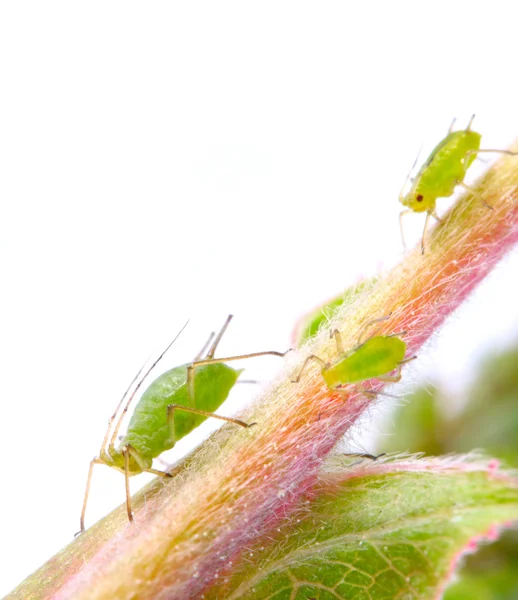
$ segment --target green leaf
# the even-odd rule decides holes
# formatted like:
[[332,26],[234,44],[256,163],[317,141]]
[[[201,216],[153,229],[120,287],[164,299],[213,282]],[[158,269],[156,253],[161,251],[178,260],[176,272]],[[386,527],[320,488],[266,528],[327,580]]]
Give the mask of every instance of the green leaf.
[[263,540],[247,550],[240,563],[232,565],[233,575],[207,592],[204,597],[250,600],[307,600],[312,598],[320,600],[379,600],[436,598],[451,578],[453,567],[466,549],[473,550],[474,541],[486,535],[493,537],[498,528],[518,517],[518,483],[503,474],[493,472],[484,466],[460,460],[408,460],[404,461],[363,461],[348,471],[341,463],[335,472],[328,472],[302,504],[298,515],[277,532],[275,539]]
[[486,358],[478,368],[478,376],[469,389],[463,392],[463,399],[464,410],[454,418],[448,417],[445,407],[457,404],[458,398],[449,398],[447,392],[438,388],[421,388],[406,398],[405,404],[398,408],[393,418],[394,428],[389,436],[385,436],[377,451],[389,452],[400,451],[423,452],[429,455],[437,455],[446,453],[471,451],[473,447],[482,448],[489,454],[503,459],[511,466],[518,466],[518,382],[518,348],[514,348]]
[[484,547],[476,553],[467,557],[466,563],[462,570],[462,578],[449,588],[444,596],[445,600],[467,600],[473,598],[484,600],[515,600],[518,596],[518,531],[506,531],[496,543]]
[[485,359],[479,369],[479,375],[476,381],[466,395],[469,401],[464,412],[452,425],[457,434],[451,437],[452,450],[463,452],[474,445],[484,449],[491,454],[505,460],[512,466],[518,466],[518,437],[516,433],[518,427],[518,349],[514,348]]
[[398,409],[392,420],[394,427],[390,436],[383,436],[382,441],[377,450],[388,453],[406,451],[413,453],[423,452],[428,455],[440,455],[445,453],[443,436],[445,431],[445,420],[439,409],[437,398],[437,390],[431,393],[428,389],[420,388],[408,398],[406,403]]
[[[512,348],[485,358],[476,370],[477,376],[471,387],[463,392],[462,404],[466,407],[454,418],[448,417],[443,407],[457,403],[458,398],[449,398],[446,391],[433,387],[431,392],[423,388],[413,393],[406,403],[398,409],[393,419],[395,426],[391,436],[384,436],[382,445],[377,450],[388,452],[404,449],[413,452],[423,452],[427,454],[437,454],[468,451],[474,446],[480,447],[493,456],[503,459],[504,464],[518,467],[518,369],[518,348]],[[462,600],[469,598],[484,600],[513,600],[518,597],[518,534],[514,533],[486,547],[469,557],[459,574],[461,579],[450,588],[445,596],[446,600]]]

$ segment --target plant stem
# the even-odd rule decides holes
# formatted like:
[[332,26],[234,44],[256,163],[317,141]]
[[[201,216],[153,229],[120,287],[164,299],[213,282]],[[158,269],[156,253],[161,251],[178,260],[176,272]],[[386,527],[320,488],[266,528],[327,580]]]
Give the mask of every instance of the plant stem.
[[[125,524],[116,511],[87,534],[76,539],[58,561],[48,563],[9,598],[46,598],[61,587],[55,598],[81,600],[120,599],[199,598],[215,578],[222,577],[231,564],[260,535],[264,535],[288,517],[303,493],[313,485],[323,459],[372,401],[355,391],[347,396],[329,393],[316,366],[310,366],[299,384],[291,383],[304,357],[293,353],[283,377],[278,380],[243,418],[259,425],[244,431],[226,425],[199,448],[187,468],[169,482],[153,485],[154,494],[136,514],[134,525]],[[411,357],[518,240],[518,159],[505,157],[498,161],[471,193],[466,194],[430,233],[424,257],[418,248],[408,254],[400,265],[377,283],[367,296],[338,313],[332,325],[341,331],[345,347],[352,347],[367,321],[390,314],[390,318],[375,327],[380,334],[404,331]],[[336,355],[335,343],[324,330],[303,349],[325,359]],[[372,381],[365,387],[382,390],[382,383]],[[84,564],[80,561],[86,553],[90,560]],[[42,583],[55,576],[46,588]]]

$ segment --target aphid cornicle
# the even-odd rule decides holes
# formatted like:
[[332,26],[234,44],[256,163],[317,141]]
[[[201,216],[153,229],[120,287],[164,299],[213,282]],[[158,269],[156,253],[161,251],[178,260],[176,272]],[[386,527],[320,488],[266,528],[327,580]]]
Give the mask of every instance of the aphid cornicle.
[[[267,355],[284,356],[287,352],[266,351],[218,359],[214,358],[217,347],[232,317],[230,314],[216,338],[213,333],[193,362],[176,367],[164,373],[151,383],[141,397],[136,406],[126,432],[116,448],[116,440],[123,418],[136,394],[145,379],[178,337],[187,324],[167,347],[138,382],[130,395],[129,391],[142,374],[143,368],[138,373],[123,396],[109,422],[99,455],[91,461],[88,476],[80,522],[81,533],[84,529],[84,522],[94,464],[104,464],[125,473],[126,507],[129,520],[133,520],[129,487],[129,477],[146,471],[162,477],[170,477],[168,473],[152,468],[153,459],[174,446],[177,441],[189,433],[209,417],[215,418],[236,424],[246,428],[252,425],[237,419],[217,415],[213,412],[224,402],[242,371],[223,364],[230,361]],[[110,436],[112,426],[126,398],[126,403]],[[209,351],[204,353],[212,341]]]
[[[382,317],[366,324],[359,337],[357,345],[348,351],[344,350],[340,332],[335,329],[330,332],[331,337],[335,339],[338,357],[335,361],[328,362],[312,354],[307,357],[297,377],[292,383],[298,383],[306,367],[310,361],[314,361],[320,366],[323,379],[329,390],[346,393],[347,386],[354,385],[357,390],[367,395],[375,395],[380,392],[369,390],[358,384],[369,379],[376,379],[386,382],[398,382],[401,378],[401,366],[417,357],[405,358],[406,343],[397,336],[403,334],[379,335],[373,335],[362,341],[365,331],[373,324],[387,319],[389,317]],[[391,375],[393,371],[397,372]]]
[[478,154],[483,152],[508,154],[513,156],[518,154],[508,150],[480,149],[481,135],[470,129],[475,115],[473,115],[470,120],[466,129],[459,131],[452,131],[455,119],[451,125],[447,135],[433,150],[430,155],[411,182],[410,190],[405,194],[401,193],[399,198],[401,203],[409,208],[400,213],[400,222],[401,234],[403,238],[402,216],[410,212],[427,212],[421,243],[421,250],[424,254],[424,242],[429,222],[431,216],[440,221],[435,211],[437,198],[451,196],[458,185],[470,190],[464,182],[466,173]]

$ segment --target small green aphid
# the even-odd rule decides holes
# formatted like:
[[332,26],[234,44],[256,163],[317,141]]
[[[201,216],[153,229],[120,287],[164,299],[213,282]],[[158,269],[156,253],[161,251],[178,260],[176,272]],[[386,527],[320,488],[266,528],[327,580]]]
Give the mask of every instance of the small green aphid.
[[[245,427],[255,425],[236,419],[213,414],[227,397],[242,371],[231,368],[225,362],[267,355],[283,356],[287,353],[266,351],[218,359],[214,358],[217,347],[232,318],[230,314],[217,337],[212,334],[193,362],[176,367],[160,375],[144,392],[136,406],[126,432],[116,448],[116,440],[123,418],[136,394],[145,379],[186,327],[187,323],[139,381],[143,368],[137,374],[123,396],[109,422],[99,455],[91,460],[80,521],[80,531],[84,532],[84,524],[93,468],[95,464],[104,464],[123,472],[125,476],[126,506],[129,520],[133,521],[129,485],[129,477],[145,471],[163,477],[170,477],[169,473],[152,468],[153,459],[159,457],[163,452],[172,448],[177,441],[192,431],[209,416]],[[126,403],[110,436],[112,426],[126,398]],[[130,395],[130,390],[138,379],[137,384]],[[210,350],[204,353],[211,342]]]
[[434,148],[430,155],[411,182],[410,190],[405,194],[401,193],[399,198],[401,203],[409,208],[400,213],[400,222],[401,234],[403,238],[402,216],[410,212],[426,212],[427,214],[421,241],[421,250],[424,255],[424,242],[429,222],[431,216],[440,221],[435,211],[437,198],[451,196],[459,185],[466,189],[470,189],[464,182],[467,171],[479,153],[500,153],[514,156],[518,153],[507,150],[480,149],[481,134],[471,130],[471,126],[475,115],[473,115],[470,120],[466,129],[459,131],[453,131],[454,119],[445,138]]
[[292,340],[297,347],[301,347],[306,342],[317,334],[320,329],[328,326],[334,316],[343,305],[352,305],[356,300],[376,283],[378,279],[376,276],[372,278],[363,280],[348,288],[338,296],[331,299],[308,314],[303,316],[296,325],[292,336]]
[[[406,343],[397,336],[404,333],[385,335],[372,335],[364,341],[362,340],[368,327],[375,323],[388,319],[388,316],[372,321],[366,324],[359,337],[357,345],[348,351],[344,350],[340,332],[336,329],[330,332],[330,336],[335,339],[338,354],[338,358],[331,362],[327,362],[315,355],[309,355],[304,362],[300,372],[293,383],[298,383],[304,370],[310,361],[314,361],[320,366],[322,375],[327,387],[333,391],[346,393],[346,389],[349,385],[353,385],[361,392],[367,395],[375,395],[379,393],[357,384],[370,379],[376,379],[386,382],[398,382],[401,378],[401,366],[417,357],[405,358]],[[393,371],[397,372],[391,375]]]

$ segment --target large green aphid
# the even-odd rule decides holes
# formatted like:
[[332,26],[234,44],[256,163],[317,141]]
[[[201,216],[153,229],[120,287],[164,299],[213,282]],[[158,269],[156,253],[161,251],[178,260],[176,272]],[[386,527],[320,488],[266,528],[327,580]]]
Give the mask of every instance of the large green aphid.
[[410,212],[427,212],[421,243],[421,250],[424,254],[424,242],[429,222],[431,216],[440,221],[435,211],[437,198],[451,196],[458,185],[470,190],[464,182],[467,170],[476,158],[477,154],[485,152],[518,155],[517,153],[508,150],[480,149],[481,134],[471,130],[471,126],[475,115],[473,115],[470,120],[466,129],[461,131],[452,131],[455,119],[452,123],[447,135],[433,150],[414,178],[410,179],[411,186],[408,192],[400,194],[400,202],[409,208],[400,213],[400,226],[403,237],[402,222],[402,216]]
[[[338,330],[331,331],[330,336],[335,339],[338,357],[335,361],[327,362],[313,354],[307,357],[297,377],[292,383],[298,383],[306,367],[310,361],[314,361],[320,366],[323,379],[330,390],[345,393],[350,385],[354,385],[357,390],[367,395],[379,393],[359,385],[366,380],[375,379],[386,382],[398,382],[401,378],[401,366],[415,357],[405,359],[406,344],[397,334],[385,335],[373,335],[362,342],[365,331],[374,323],[387,319],[389,317],[383,317],[367,323],[359,337],[357,345],[346,351],[343,346],[341,335]],[[390,374],[395,370],[396,374]]]
[[[122,421],[144,380],[179,336],[181,331],[141,378],[142,368],[138,373],[123,396],[109,422],[99,455],[91,461],[88,476],[80,522],[81,532],[84,531],[84,521],[94,464],[104,464],[124,472],[125,478],[127,512],[129,520],[133,520],[128,477],[144,472],[149,472],[162,477],[170,477],[169,473],[152,468],[153,460],[174,446],[176,442],[197,427],[209,416],[245,427],[253,425],[236,419],[213,414],[226,399],[231,389],[235,385],[242,370],[235,369],[223,363],[231,361],[267,355],[283,356],[287,353],[267,351],[217,359],[214,356],[218,345],[232,317],[230,314],[216,338],[213,333],[193,362],[176,367],[160,375],[144,392],[136,406],[126,432],[116,447],[116,441]],[[125,404],[112,432],[112,427],[125,400]],[[130,395],[131,387],[138,381]]]

